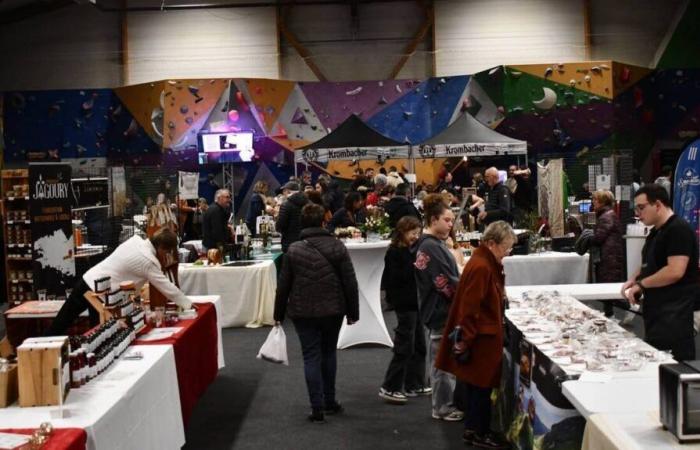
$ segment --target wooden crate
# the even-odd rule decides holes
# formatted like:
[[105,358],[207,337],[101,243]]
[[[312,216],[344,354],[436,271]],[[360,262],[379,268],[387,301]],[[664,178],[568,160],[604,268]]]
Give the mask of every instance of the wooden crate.
[[19,404],[23,407],[62,405],[70,387],[69,345],[67,335],[58,337],[32,338],[27,339],[17,348],[18,364]]
[[18,368],[16,364],[11,364],[9,371],[0,372],[0,408],[4,408],[12,404],[17,400],[18,392]]

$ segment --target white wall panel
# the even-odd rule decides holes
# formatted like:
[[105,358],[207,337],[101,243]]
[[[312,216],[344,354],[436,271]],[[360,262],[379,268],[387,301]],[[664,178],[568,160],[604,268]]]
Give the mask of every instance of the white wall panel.
[[[424,21],[424,12],[415,0],[401,2],[360,4],[354,22],[349,5],[332,5],[298,6],[291,9],[286,19],[287,27],[311,54],[315,63],[329,80],[336,81],[384,79],[388,77],[409,43]],[[282,76],[288,80],[313,81],[317,79],[293,47],[283,39],[282,54]],[[398,78],[425,78],[432,75],[432,55],[427,52],[429,45],[426,38],[420,44],[416,52],[406,63]]]
[[655,66],[654,57],[656,52],[670,28],[675,28],[678,9],[685,6],[686,0],[645,1],[633,0],[617,0],[613,2],[606,0],[594,0],[591,8],[592,60],[612,59],[640,66],[651,67]]
[[436,4],[437,75],[471,74],[501,64],[515,64],[577,61],[584,59],[583,12],[582,0],[438,0]]
[[59,10],[44,14],[22,21],[0,26],[0,90],[31,89],[98,88],[119,86],[121,74],[120,61],[120,24],[118,14],[101,12],[90,5],[72,5]]
[[129,78],[127,83],[132,84],[171,78],[210,78],[239,77],[278,78],[278,68],[275,8],[246,8],[128,13]]

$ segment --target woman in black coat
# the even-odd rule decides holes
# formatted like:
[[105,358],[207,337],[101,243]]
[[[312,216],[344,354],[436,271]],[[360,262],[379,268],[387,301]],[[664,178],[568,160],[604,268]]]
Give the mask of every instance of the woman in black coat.
[[330,234],[323,226],[325,209],[320,204],[308,203],[302,208],[300,240],[291,244],[284,256],[276,293],[274,318],[277,323],[283,322],[286,314],[291,318],[301,343],[305,375],[312,411],[308,417],[311,422],[324,423],[324,414],[340,413],[343,409],[336,400],[335,389],[337,340],[344,315],[349,326],[359,320],[359,298],[357,282],[353,266],[345,245]]
[[422,226],[420,220],[412,216],[404,216],[398,221],[392,242],[385,255],[385,265],[380,288],[386,292],[386,302],[395,309],[398,321],[395,330],[393,356],[378,395],[388,403],[399,404],[406,403],[407,397],[415,397],[419,395],[430,395],[433,390],[425,385],[426,363],[426,346],[424,332],[418,313],[417,291],[414,270],[415,254],[409,249],[420,237]]
[[264,215],[266,207],[266,198],[269,188],[267,182],[263,181],[259,181],[255,183],[246,215],[246,223],[252,236],[257,236],[257,217]]
[[328,227],[329,231],[332,232],[337,228],[357,227],[364,222],[361,212],[364,201],[361,194],[358,192],[352,191],[347,194],[344,201],[344,207],[336,211],[333,215]]

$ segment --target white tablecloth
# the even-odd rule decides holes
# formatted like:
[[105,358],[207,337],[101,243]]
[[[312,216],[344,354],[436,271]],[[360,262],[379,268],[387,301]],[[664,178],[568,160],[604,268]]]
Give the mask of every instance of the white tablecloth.
[[584,417],[588,417],[593,414],[600,413],[628,413],[634,411],[645,411],[659,408],[659,393],[658,378],[646,371],[639,378],[629,378],[619,377],[604,383],[588,383],[575,380],[567,381],[562,384],[562,391],[565,396]]
[[359,302],[360,320],[355,324],[349,327],[345,321],[341,328],[337,347],[342,349],[355,345],[366,343],[380,344],[393,347],[393,343],[385,325],[381,308],[380,293],[380,287],[381,279],[384,268],[384,256],[390,241],[382,241],[366,243],[345,243],[354,267],[359,289]]
[[582,256],[575,253],[551,252],[526,255],[513,255],[502,259],[506,276],[505,281],[507,286],[550,285],[587,283],[589,254]]
[[218,347],[218,369],[225,367],[225,363],[223,351],[222,334],[222,306],[221,297],[218,295],[199,295],[195,296],[187,296],[194,303],[210,303],[214,304],[217,319]]
[[573,297],[580,301],[607,300],[624,300],[620,292],[623,283],[590,283],[586,284],[552,285],[520,286],[506,286],[506,294],[511,297],[519,297],[523,292],[530,291],[557,291],[564,295],[568,295]]
[[72,427],[83,428],[87,433],[87,448],[103,450],[118,449],[124,450],[139,449],[179,449],[185,442],[173,346],[148,345],[128,348],[127,353],[138,351],[145,355],[142,360],[117,360],[109,369],[87,385],[71,391],[64,407],[68,410],[69,418],[53,419],[50,412],[58,407],[21,408],[17,406],[0,409],[0,425],[9,428],[37,428],[42,422],[49,421],[56,427]]
[[264,325],[273,325],[274,301],[277,282],[276,268],[273,260],[264,260],[250,266],[242,267],[230,267],[218,266],[210,267],[179,264],[179,281],[181,290],[188,295],[221,295],[221,324],[222,328],[231,327],[258,327]]
[[688,443],[680,444],[676,438],[669,432],[663,429],[659,420],[659,414],[657,410],[632,413],[616,414],[596,414],[589,417],[585,429],[582,450],[634,450],[683,449],[696,450],[700,449],[700,443]]

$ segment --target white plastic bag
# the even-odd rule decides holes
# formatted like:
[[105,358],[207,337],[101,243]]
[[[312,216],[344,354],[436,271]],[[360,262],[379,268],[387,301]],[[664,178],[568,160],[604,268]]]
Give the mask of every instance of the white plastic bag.
[[263,359],[267,361],[280,364],[289,365],[287,356],[286,339],[285,333],[281,325],[275,325],[268,335],[257,355],[257,359]]

